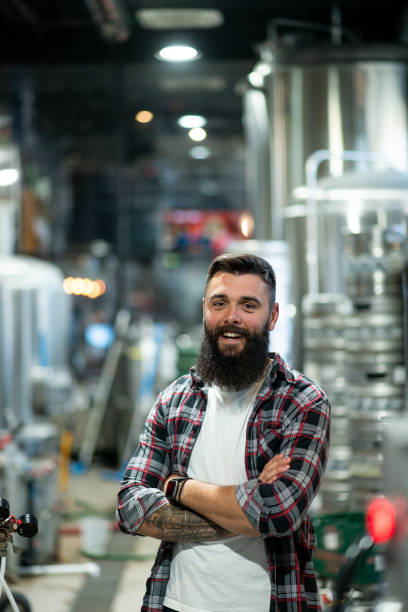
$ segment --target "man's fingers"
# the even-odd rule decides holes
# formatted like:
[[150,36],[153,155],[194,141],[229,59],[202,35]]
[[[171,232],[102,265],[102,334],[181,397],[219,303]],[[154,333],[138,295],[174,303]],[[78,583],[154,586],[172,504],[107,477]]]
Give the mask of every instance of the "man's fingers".
[[290,460],[281,454],[280,455],[273,457],[264,467],[259,477],[259,481],[265,482],[269,484],[276,480],[278,476],[285,472],[290,466]]

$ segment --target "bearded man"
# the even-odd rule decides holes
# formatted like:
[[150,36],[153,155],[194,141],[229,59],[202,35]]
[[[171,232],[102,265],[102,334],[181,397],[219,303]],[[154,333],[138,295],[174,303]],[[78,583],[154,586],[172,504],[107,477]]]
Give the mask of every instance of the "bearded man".
[[267,261],[252,254],[221,255],[213,261],[208,271],[203,302],[204,336],[195,368],[168,386],[159,396],[148,417],[136,451],[125,471],[121,485],[117,512],[119,528],[126,533],[150,536],[161,540],[141,610],[145,612],[169,611],[186,612],[268,612],[277,610],[290,612],[321,609],[312,557],[315,537],[307,510],[319,487],[326,463],[329,438],[330,405],[322,389],[301,373],[290,368],[277,353],[268,353],[269,333],[275,326],[280,311],[275,299],[275,274]]

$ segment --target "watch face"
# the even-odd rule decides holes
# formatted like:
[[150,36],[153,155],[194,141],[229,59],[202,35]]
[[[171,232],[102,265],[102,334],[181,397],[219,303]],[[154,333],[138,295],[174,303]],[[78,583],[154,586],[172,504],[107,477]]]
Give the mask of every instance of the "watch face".
[[175,497],[176,492],[177,488],[177,483],[176,479],[173,479],[168,482],[166,490],[166,497],[172,501]]

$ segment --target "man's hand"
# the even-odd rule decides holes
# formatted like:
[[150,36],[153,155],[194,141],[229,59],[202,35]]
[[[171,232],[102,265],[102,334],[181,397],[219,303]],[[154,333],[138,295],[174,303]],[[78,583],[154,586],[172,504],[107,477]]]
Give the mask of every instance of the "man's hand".
[[286,457],[281,453],[276,455],[271,459],[267,462],[258,478],[259,482],[268,484],[272,484],[276,480],[290,467],[290,459]]

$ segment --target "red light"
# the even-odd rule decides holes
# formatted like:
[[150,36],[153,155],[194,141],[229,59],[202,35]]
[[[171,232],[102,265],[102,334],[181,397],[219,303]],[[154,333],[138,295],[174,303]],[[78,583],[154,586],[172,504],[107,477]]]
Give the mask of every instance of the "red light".
[[396,528],[396,513],[395,508],[391,501],[383,497],[372,500],[367,508],[366,515],[366,527],[374,542],[379,544],[390,540],[394,535]]

